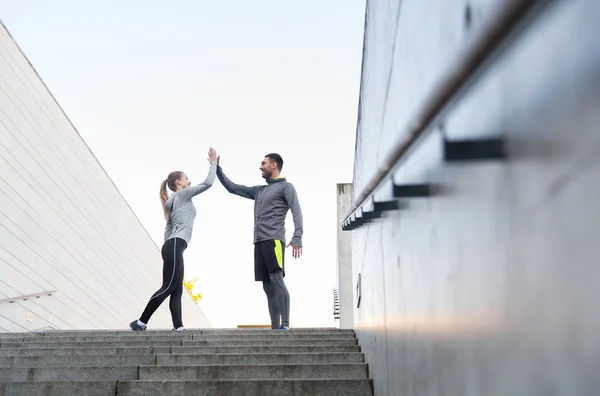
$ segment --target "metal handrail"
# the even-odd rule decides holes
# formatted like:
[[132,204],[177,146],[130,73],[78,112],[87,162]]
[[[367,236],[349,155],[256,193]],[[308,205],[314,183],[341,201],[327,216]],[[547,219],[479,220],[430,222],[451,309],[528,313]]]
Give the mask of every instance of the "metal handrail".
[[425,101],[412,122],[408,123],[407,130],[396,143],[378,171],[365,186],[352,204],[342,223],[346,223],[374,193],[380,185],[391,173],[404,155],[417,139],[443,112],[449,105],[473,79],[480,68],[499,47],[507,36],[512,33],[513,29],[535,6],[546,5],[552,2],[551,0],[511,0],[503,2],[496,13],[497,17],[486,26],[473,46],[464,51],[454,66],[447,69],[447,73]]
[[8,302],[9,303],[13,303],[20,300],[26,300],[32,297],[39,298],[42,296],[51,296],[52,294],[57,292],[57,290],[52,290],[48,291],[43,291],[41,292],[24,295],[12,298],[8,298],[0,300],[0,304]]

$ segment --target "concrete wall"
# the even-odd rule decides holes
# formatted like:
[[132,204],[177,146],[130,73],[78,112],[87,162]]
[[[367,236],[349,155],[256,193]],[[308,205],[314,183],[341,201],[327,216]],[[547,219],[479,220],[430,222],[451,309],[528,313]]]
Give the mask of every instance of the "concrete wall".
[[351,183],[346,183],[342,184],[337,184],[337,222],[338,226],[337,235],[337,288],[339,292],[339,326],[343,329],[350,329],[354,328],[354,303],[353,298],[354,288],[352,270],[352,235],[341,230],[341,223],[350,207],[352,200],[353,189]]
[[[48,326],[63,329],[125,328],[129,322],[139,316],[150,296],[161,284],[162,264],[160,252],[110,179],[4,27],[0,24],[0,300],[28,294],[56,290],[52,295],[9,303],[0,303],[0,333],[40,329]],[[208,321],[188,294],[184,292],[184,319],[188,327],[208,326]],[[168,304],[163,305],[151,322],[151,327],[172,327]]]
[[[599,259],[600,145],[600,1],[586,0],[555,3],[530,20],[528,26],[487,69],[440,121],[443,128],[431,129],[406,157],[395,174],[395,183],[430,182],[441,187],[437,196],[403,201],[403,210],[385,213],[383,218],[352,231],[354,283],[360,272],[362,279],[362,304],[355,312],[355,326],[375,384],[375,395],[491,395],[590,395],[598,393],[600,360]],[[471,1],[471,25],[465,26],[465,3],[452,0],[406,1],[392,2],[369,1],[355,167],[355,195],[359,193],[422,99],[458,52],[471,44],[469,36],[474,35],[499,2]],[[449,164],[443,158],[443,139],[473,139],[502,135],[507,141],[508,160]]]

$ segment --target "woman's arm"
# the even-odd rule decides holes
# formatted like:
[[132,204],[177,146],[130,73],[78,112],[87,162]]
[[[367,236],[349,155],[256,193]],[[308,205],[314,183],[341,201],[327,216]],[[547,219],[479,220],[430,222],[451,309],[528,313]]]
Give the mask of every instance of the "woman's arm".
[[200,194],[208,189],[213,185],[216,175],[216,171],[217,165],[216,160],[215,162],[211,162],[207,177],[203,182],[197,185],[189,187],[177,192],[177,196],[182,199],[187,200],[191,199],[195,196]]

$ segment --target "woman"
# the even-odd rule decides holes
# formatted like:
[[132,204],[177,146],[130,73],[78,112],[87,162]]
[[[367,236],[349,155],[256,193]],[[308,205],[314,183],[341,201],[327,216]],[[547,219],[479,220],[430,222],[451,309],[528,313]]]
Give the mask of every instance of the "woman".
[[[162,182],[160,189],[160,197],[164,214],[166,221],[164,243],[161,250],[163,261],[163,283],[160,289],[152,296],[140,318],[129,324],[130,329],[136,331],[144,331],[149,320],[152,315],[166,298],[170,296],[170,301],[169,305],[175,331],[184,330],[182,319],[181,300],[183,292],[184,267],[183,258],[183,253],[191,239],[196,210],[192,198],[211,187],[215,179],[217,163],[217,152],[211,147],[208,154],[210,167],[206,180],[201,184],[191,187],[187,175],[181,171],[172,172],[166,180]],[[167,186],[173,193],[169,198],[166,190]]]

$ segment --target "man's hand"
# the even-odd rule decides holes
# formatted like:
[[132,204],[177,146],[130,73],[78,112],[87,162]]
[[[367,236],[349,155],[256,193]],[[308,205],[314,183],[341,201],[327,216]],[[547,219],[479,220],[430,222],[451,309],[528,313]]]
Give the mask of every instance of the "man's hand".
[[212,163],[213,162],[218,162],[218,159],[217,154],[214,148],[211,147],[209,150],[208,155],[208,161]]
[[300,258],[300,257],[302,254],[302,247],[300,246],[292,246],[291,243],[290,241],[286,246],[286,248],[289,248],[291,245],[293,249],[293,257],[296,258]]

